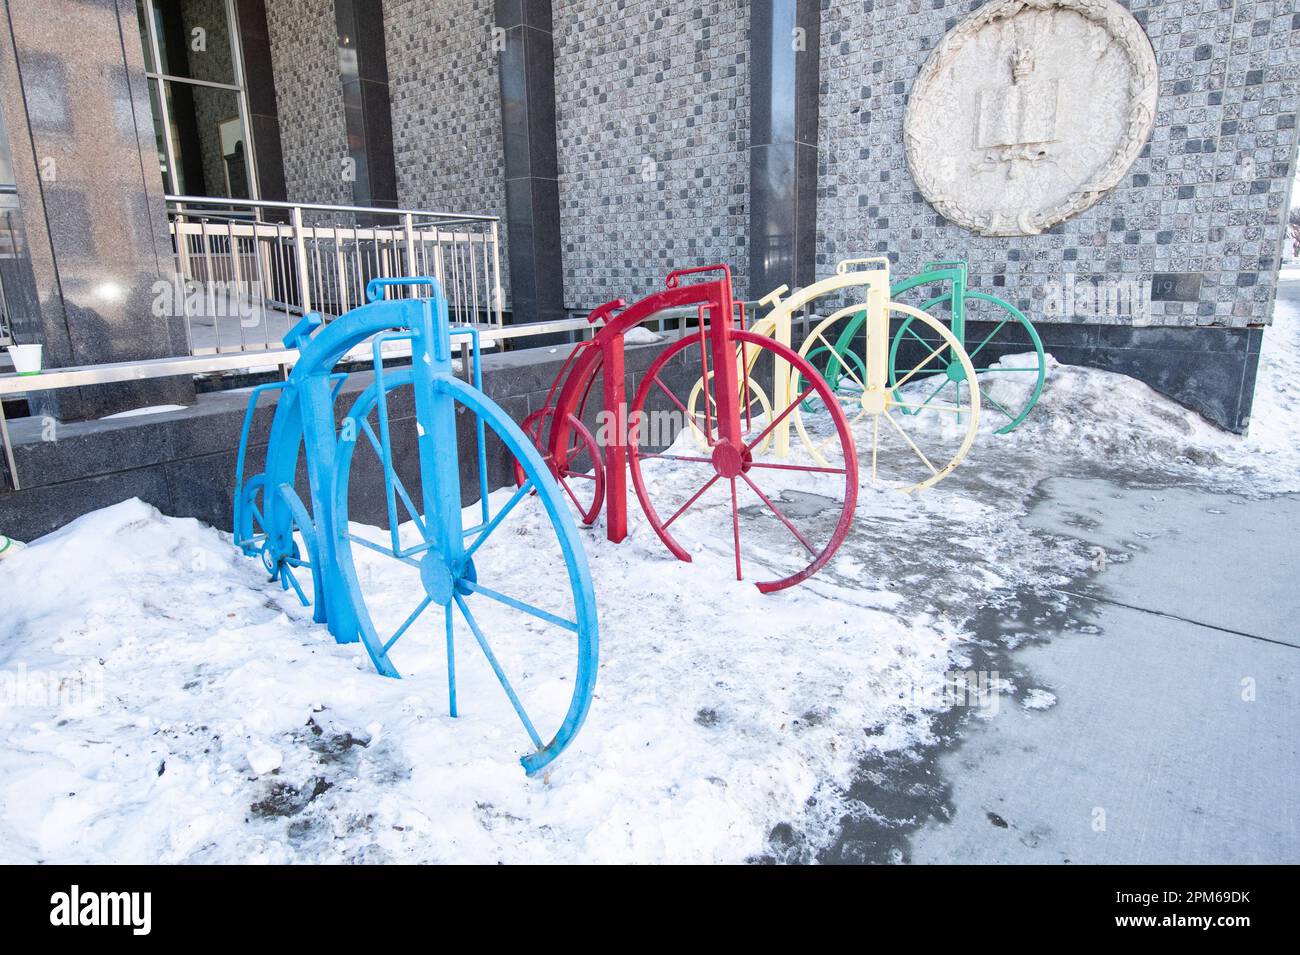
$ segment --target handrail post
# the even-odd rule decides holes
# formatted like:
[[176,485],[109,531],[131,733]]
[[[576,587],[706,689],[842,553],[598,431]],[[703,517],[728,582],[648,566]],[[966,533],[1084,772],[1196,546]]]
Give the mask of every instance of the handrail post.
[[491,230],[493,250],[493,266],[494,272],[493,279],[496,316],[496,323],[499,327],[503,325],[503,297],[500,279],[501,273],[499,246],[499,231],[497,222],[494,218],[491,224]]
[[[406,277],[411,278],[417,277],[415,252],[414,221],[412,212],[407,212],[403,217],[407,261],[406,266]],[[414,290],[410,294],[415,295]]]
[[17,467],[3,406],[3,399],[0,397],[0,441],[2,441],[11,485],[14,491],[22,490]]
[[310,279],[303,228],[303,215],[301,206],[294,206],[291,213],[291,218],[297,262],[297,271],[302,311],[306,314],[311,311],[310,293],[309,288]]

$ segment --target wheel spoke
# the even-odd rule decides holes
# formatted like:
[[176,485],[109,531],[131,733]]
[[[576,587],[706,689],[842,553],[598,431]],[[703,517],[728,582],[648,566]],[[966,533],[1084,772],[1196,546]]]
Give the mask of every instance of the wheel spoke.
[[1011,315],[999,322],[984,340],[972,351],[968,352],[968,357],[973,358],[1011,319]]
[[738,508],[736,480],[733,476],[730,480],[732,521],[733,525],[733,542],[735,558],[736,574],[736,580],[743,580],[740,551],[739,512]]
[[529,477],[500,510],[482,530],[479,535],[466,551],[466,558],[470,557],[484,543],[487,538],[522,499],[530,494],[533,488],[533,480]]
[[486,587],[477,582],[462,579],[461,583],[472,592],[487,597],[505,605],[572,632],[577,633],[579,628],[577,623],[543,610],[530,604]]
[[575,508],[581,513],[585,513],[586,509],[580,502],[567,481],[562,477],[557,481],[564,490],[572,502]]
[[922,404],[914,404],[898,402],[891,402],[891,408],[901,408],[905,410],[910,414],[915,414],[923,410],[929,410],[949,412],[960,414],[967,410],[959,405],[953,405],[945,403],[937,403],[932,405]]
[[661,453],[651,453],[639,455],[643,460],[650,459],[655,459],[694,463],[712,464],[712,459],[703,457],[693,456],[673,455]]
[[895,389],[899,388],[937,356],[941,352],[945,349],[950,347],[949,343],[946,341],[930,352],[925,359],[918,364],[901,379],[896,382],[894,386]]
[[462,595],[455,593],[454,599],[480,647],[512,705],[534,744],[540,751],[544,745],[532,722],[469,609]]
[[877,479],[877,464],[879,440],[879,425],[880,415],[875,415],[873,419],[872,454],[872,466],[871,479],[874,487]]
[[[424,522],[414,505],[401,480],[395,469],[385,465],[386,470],[391,474],[395,489],[424,540],[428,540],[429,536],[426,531]],[[383,456],[380,442],[367,420],[363,418],[361,422],[361,426],[380,461],[383,463]]]
[[458,717],[456,693],[455,668],[454,621],[451,602],[445,606],[445,629],[447,656],[449,702],[449,713],[452,718]]
[[840,468],[823,467],[765,462],[756,462],[751,462],[751,468],[762,468],[767,469],[797,471],[813,473],[842,474],[846,473],[846,469]]
[[815,386],[809,385],[801,395],[787,406],[760,434],[757,438],[747,444],[744,449],[752,452],[754,448],[788,416],[798,405],[802,403],[813,390]]
[[910,323],[907,328],[908,333],[925,347],[927,348],[931,348],[933,343],[932,343],[922,338],[912,327]]
[[1016,416],[1006,409],[1001,403],[990,397],[984,389],[980,387],[979,391],[984,400],[988,402],[1007,417],[1013,421]]
[[742,472],[741,477],[762,501],[813,556],[817,557],[817,551],[807,538],[750,478],[747,474]]
[[844,360],[842,356],[839,355],[825,338],[823,333],[819,332],[817,337],[831,352],[834,359],[840,366],[858,385],[863,391],[867,390],[866,385],[861,381]]
[[665,530],[683,513],[692,505],[718,480],[721,475],[716,473],[662,525]]
[[432,601],[431,597],[427,595],[424,598],[406,619],[389,640],[382,646],[382,652],[385,656],[392,647],[409,628],[429,605]]
[[[690,412],[677,396],[667,388],[657,374],[654,381],[669,399],[680,409],[683,414],[685,419],[703,435],[708,439],[708,435],[699,425],[694,419],[699,416]],[[707,394],[707,385],[705,388]]]
[[883,415],[895,428],[925,465],[930,469],[933,474],[937,475],[939,472],[915,443],[912,439],[902,428],[894,418],[886,411]]
[[931,401],[941,393],[950,382],[945,375],[944,379],[941,383],[922,403],[922,407],[929,405]]
[[420,563],[412,555],[400,556],[388,548],[350,533],[342,535],[349,541],[391,558],[402,562],[419,569]]
[[280,573],[282,585],[287,590],[287,584],[291,584],[293,589],[301,602],[303,606],[310,606],[310,602],[305,595],[295,576],[289,567],[282,564]]

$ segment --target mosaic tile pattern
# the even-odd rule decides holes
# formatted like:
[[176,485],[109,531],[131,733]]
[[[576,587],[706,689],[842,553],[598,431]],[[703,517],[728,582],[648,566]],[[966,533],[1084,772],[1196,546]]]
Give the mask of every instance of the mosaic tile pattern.
[[632,300],[660,287],[671,268],[726,262],[735,270],[738,291],[746,290],[749,166],[748,5],[738,0],[709,0],[692,3],[675,0],[575,0],[554,4],[555,76],[561,219],[566,307],[588,308],[618,296]]
[[394,150],[400,205],[414,208],[499,216],[503,291],[509,304],[505,187],[497,56],[494,44],[494,3],[490,0],[384,0],[387,63],[389,68]]
[[344,160],[347,156],[344,104],[338,64],[337,29],[333,2],[326,0],[272,0],[266,4],[288,201],[352,205],[352,187],[344,178]]
[[[900,273],[911,273],[932,258],[968,258],[974,284],[1018,303],[1036,320],[1044,320],[1042,300],[1051,282],[1135,282],[1144,289],[1156,273],[1202,273],[1199,293],[1192,302],[1152,301],[1149,319],[1153,324],[1242,326],[1269,322],[1297,142],[1296,116],[1300,98],[1300,19],[1291,0],[1130,0],[1126,4],[1150,36],[1161,73],[1159,108],[1151,141],[1120,186],[1092,208],[1038,237],[980,238],[941,218],[917,193],[906,166],[901,132],[907,95],[925,57],[947,30],[981,2],[938,0],[822,0],[818,276],[830,274],[841,257],[890,253]],[[1130,323],[1132,315],[1078,318],[1093,323]]]

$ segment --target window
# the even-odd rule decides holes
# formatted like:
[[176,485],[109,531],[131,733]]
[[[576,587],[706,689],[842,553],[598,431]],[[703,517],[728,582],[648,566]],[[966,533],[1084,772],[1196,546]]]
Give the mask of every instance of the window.
[[232,0],[136,0],[157,143],[160,172],[168,193],[229,198],[255,198],[255,178],[248,119],[248,112]]

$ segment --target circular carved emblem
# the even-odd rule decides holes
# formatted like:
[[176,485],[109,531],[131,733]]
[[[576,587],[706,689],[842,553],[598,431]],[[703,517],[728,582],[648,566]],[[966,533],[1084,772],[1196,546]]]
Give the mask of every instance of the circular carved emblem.
[[1157,101],[1157,66],[1149,40],[1135,19],[1114,0],[993,0],[953,27],[923,65],[908,102],[904,130],[908,166],[922,194],[943,216],[980,234],[995,236],[1038,234],[1090,207],[1119,182],[1143,148],[1151,130]]

